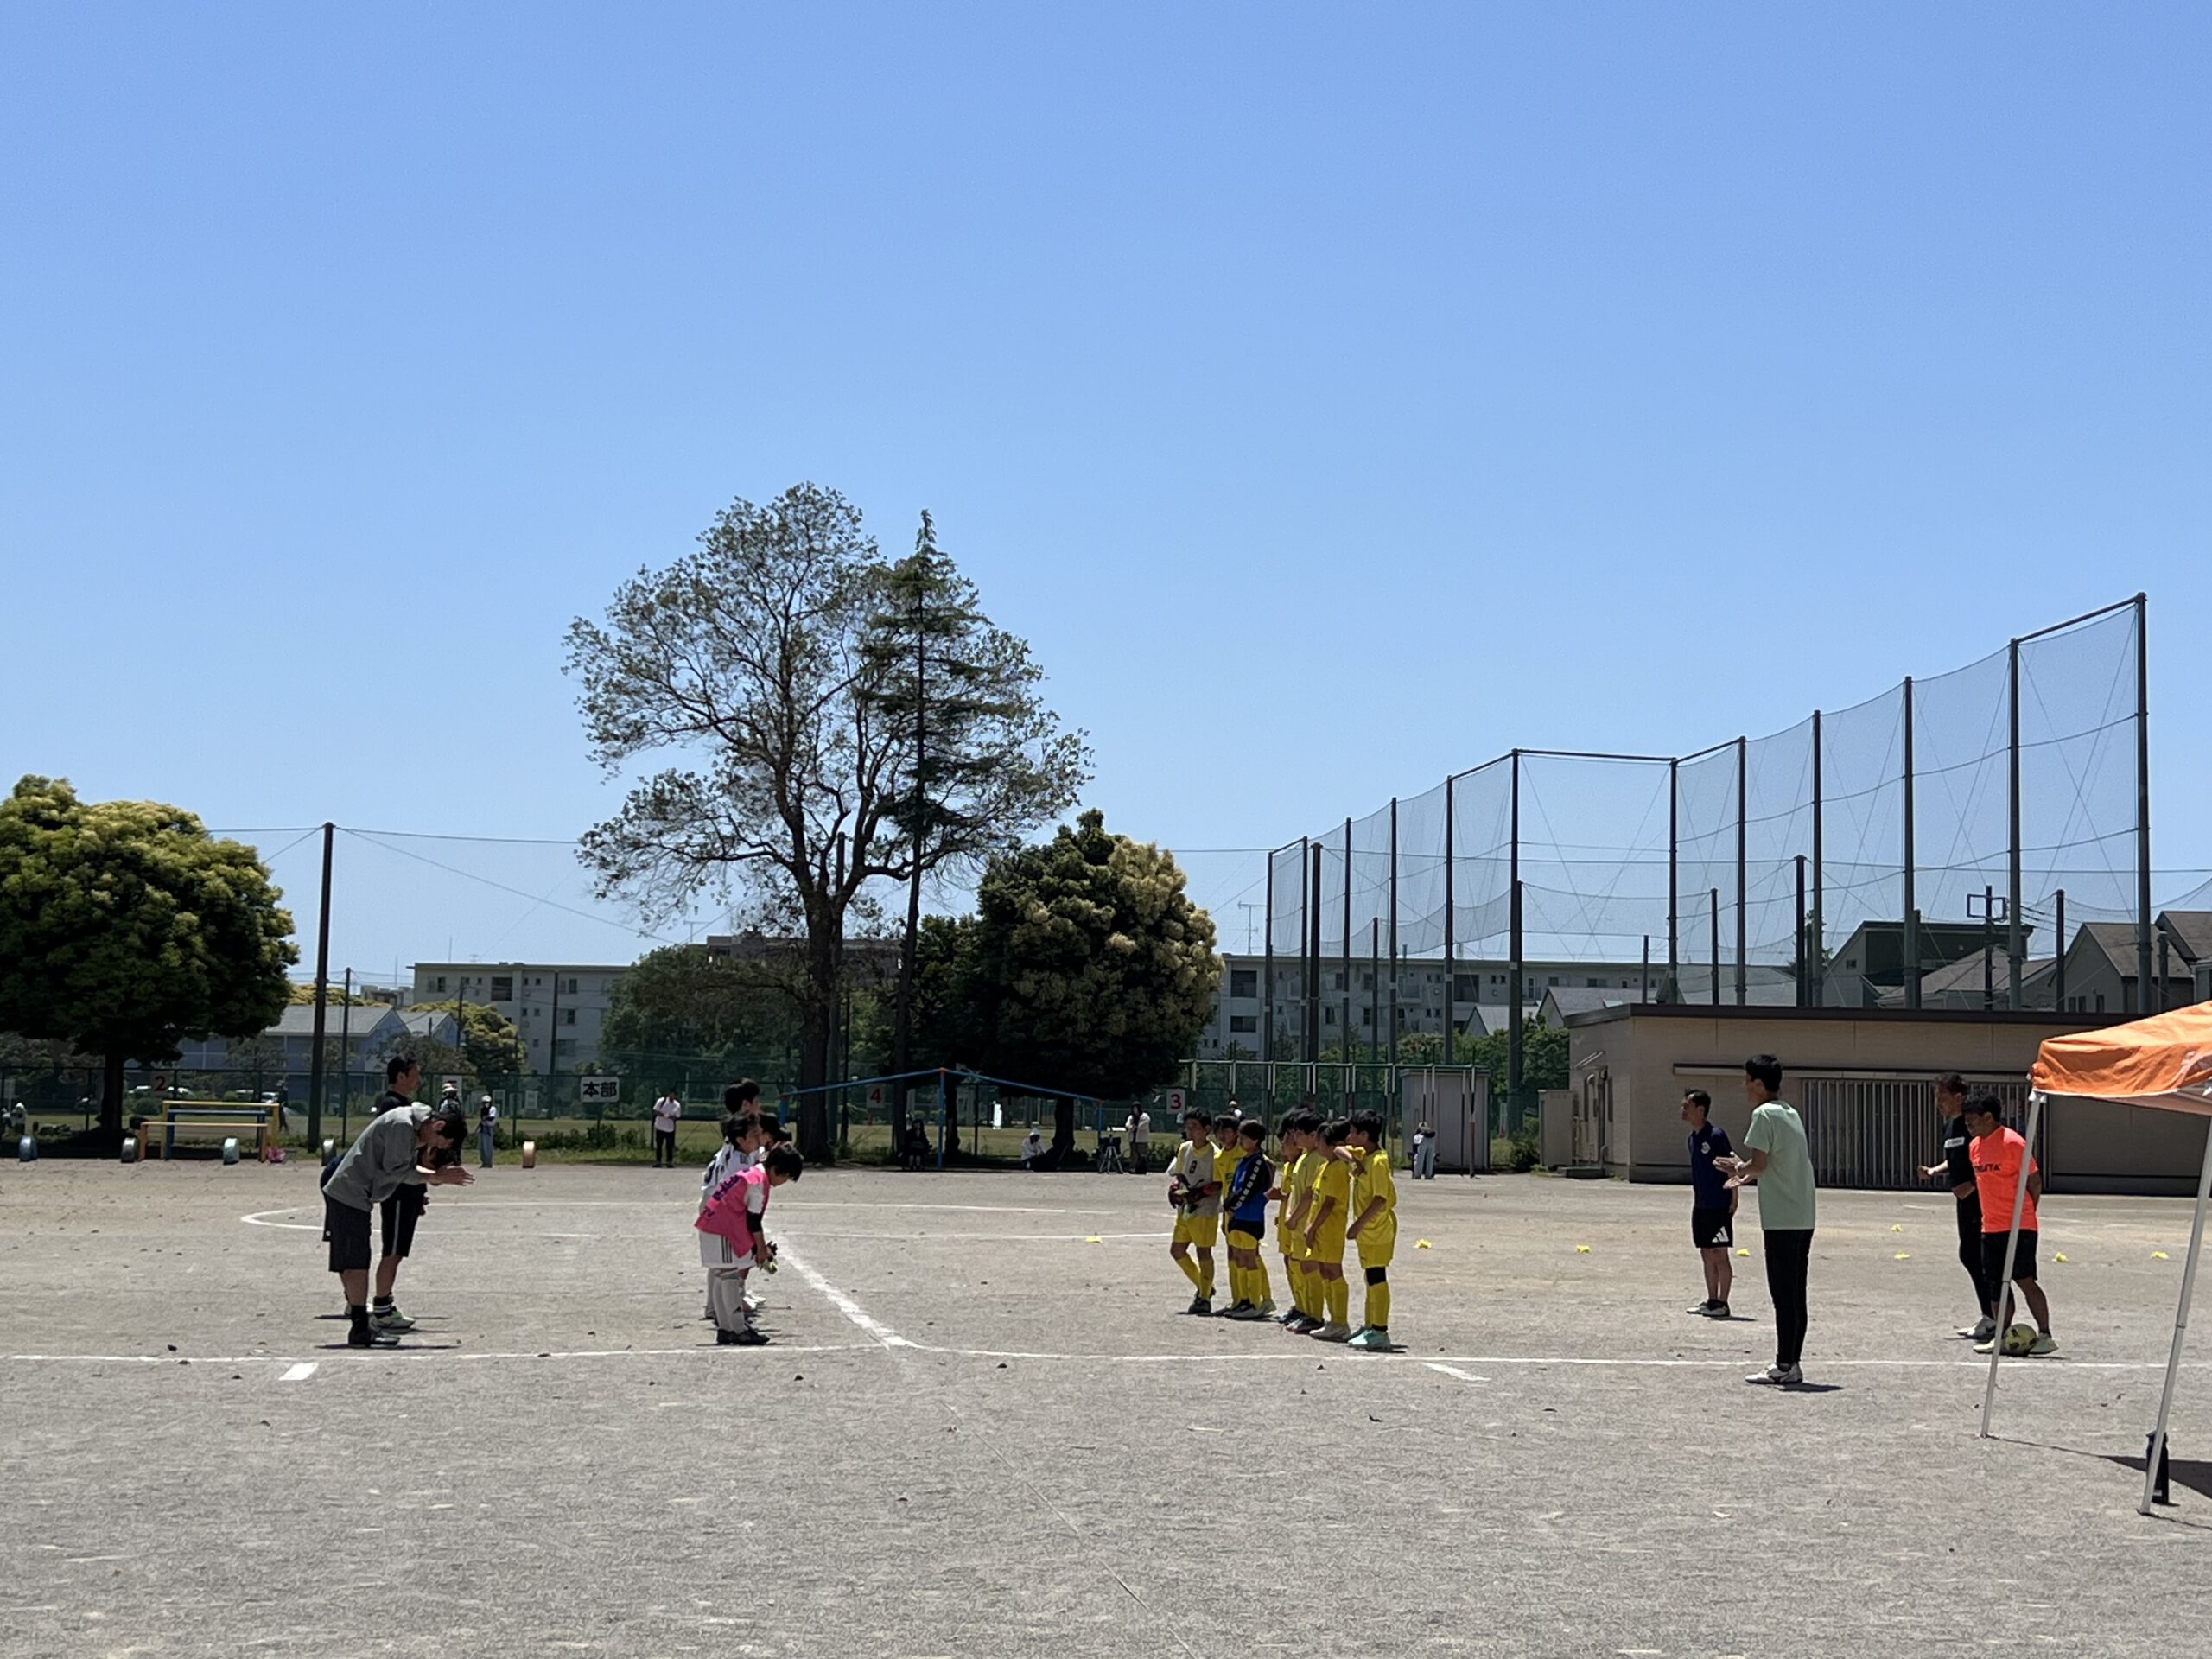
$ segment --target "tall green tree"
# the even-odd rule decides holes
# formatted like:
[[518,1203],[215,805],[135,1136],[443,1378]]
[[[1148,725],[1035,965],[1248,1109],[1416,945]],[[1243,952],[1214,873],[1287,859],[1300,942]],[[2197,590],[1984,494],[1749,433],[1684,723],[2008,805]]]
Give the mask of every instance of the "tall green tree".
[[[488,1003],[459,1003],[460,1055],[465,1059],[471,1086],[502,1083],[522,1074],[525,1063],[523,1040],[515,1023]],[[413,1009],[451,1014],[456,1011],[456,998],[413,1004]],[[440,1048],[453,1052],[453,1046],[441,1044]],[[431,1074],[428,1061],[424,1062],[425,1074]]]
[[[893,1019],[891,1071],[902,1076],[913,1066],[912,1020],[924,886],[930,874],[948,867],[976,868],[1073,804],[1090,776],[1090,754],[1080,733],[1064,732],[1039,695],[1044,677],[1024,641],[992,624],[982,608],[978,589],[938,545],[931,515],[922,512],[913,552],[880,573],[862,647],[869,671],[867,695],[887,728],[907,734],[887,812],[907,847],[906,910]],[[892,1089],[894,1144],[903,1133],[907,1084],[902,1080]]]
[[111,1147],[120,1144],[126,1062],[170,1059],[182,1039],[254,1038],[279,1018],[290,994],[285,971],[298,957],[280,894],[251,847],[211,836],[197,817],[174,806],[140,801],[81,802],[67,782],[27,775],[0,807],[0,1027],[35,1038],[66,1039],[103,1061],[100,1131]]
[[[1178,1061],[1190,1055],[1211,1013],[1221,970],[1211,918],[1188,898],[1184,874],[1168,851],[1106,830],[1102,812],[1092,810],[1047,842],[992,861],[981,882],[976,918],[944,941],[957,1034],[981,1047],[973,1062],[994,1074],[1104,1098],[1135,1095],[1172,1079]],[[1058,1100],[1053,1146],[1064,1158],[1074,1145],[1074,1101]]]
[[602,895],[628,899],[649,922],[677,914],[703,893],[734,901],[741,921],[768,935],[801,938],[798,1145],[810,1160],[831,1155],[826,1084],[836,1014],[845,989],[848,922],[873,918],[872,889],[885,882],[906,887],[931,845],[901,832],[899,811],[911,798],[912,728],[886,709],[874,630],[887,573],[857,511],[835,492],[802,483],[764,506],[736,500],[702,535],[696,550],[658,570],[643,570],[617,590],[603,621],[577,619],[568,633],[568,668],[582,683],[580,702],[593,756],[612,776],[664,755],[671,763],[632,782],[619,813],[587,834],[580,851]]
[[681,1055],[745,1062],[761,1053],[779,1052],[796,1045],[800,1010],[790,963],[745,960],[690,945],[673,945],[646,952],[616,983],[602,1031],[601,1051],[622,1060],[622,1071],[650,1070],[655,1057]]

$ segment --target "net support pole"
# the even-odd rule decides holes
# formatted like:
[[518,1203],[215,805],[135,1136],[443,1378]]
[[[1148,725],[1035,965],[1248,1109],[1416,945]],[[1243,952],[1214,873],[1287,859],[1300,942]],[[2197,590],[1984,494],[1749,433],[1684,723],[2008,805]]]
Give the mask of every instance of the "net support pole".
[[2016,638],[2008,644],[2008,887],[2007,952],[2011,982],[2007,1006],[2016,1011],[2024,1007],[2024,950],[2023,928],[2024,876],[2023,873],[2020,712],[2020,643]]
[[1389,1001],[1388,1052],[1389,1063],[1395,1067],[1397,1058],[1399,931],[1398,885],[1399,868],[1398,800],[1393,797],[1389,807],[1390,836],[1389,872],[1389,943],[1391,968]]
[[1271,1063],[1274,1058],[1274,973],[1273,927],[1275,889],[1274,871],[1276,853],[1272,851],[1268,855],[1265,887],[1263,926],[1262,1041],[1263,1059]]
[[1909,676],[1903,681],[1902,860],[1903,895],[1902,948],[1905,1006],[1912,1010],[1921,1007],[1921,982],[1915,864],[1915,763],[1913,679]]
[[[2012,1301],[2012,1274],[2035,1147],[2046,1096],[2038,1090],[2031,1093],[2020,1165],[1998,1293],[2000,1316],[2010,1312]],[[1980,1427],[1980,1438],[1991,1438],[1991,1420],[1996,1388],[1998,1365],[2002,1354],[2006,1322],[1999,1316],[1993,1341]]]
[[327,1026],[331,896],[335,824],[327,821],[322,825],[322,849],[314,1008],[311,1022],[308,1117],[309,1147],[319,1151],[321,1139],[321,1122],[326,1064],[324,1051]]
[[1717,887],[1708,890],[1710,944],[1710,1003],[1716,1007],[1720,1005],[1721,963],[1720,932],[1719,908],[1719,891]]
[[1379,1063],[1381,1058],[1382,1030],[1381,918],[1370,918],[1370,1065]]
[[2136,728],[2137,858],[2139,1011],[2151,1010],[2152,902],[2152,894],[2149,715],[2149,684],[2147,671],[2147,597],[2140,592],[2135,596],[2137,694]]
[[1679,962],[1679,939],[1680,936],[1678,831],[1679,828],[1678,760],[1669,760],[1669,799],[1667,998],[1680,1001]]
[[1811,783],[1812,786],[1810,937],[1808,948],[1808,969],[1814,977],[1815,991],[1810,1001],[1813,1007],[1824,1005],[1824,965],[1821,960],[1824,949],[1824,848],[1822,754],[1822,714],[1816,709],[1812,717]]
[[1808,1005],[1807,988],[1808,953],[1806,937],[1807,861],[1802,854],[1795,858],[1796,893],[1795,928],[1796,949],[1793,954],[1793,972],[1796,981],[1796,1005],[1802,1007]]
[[1453,1063],[1455,1050],[1454,970],[1456,956],[1455,922],[1455,786],[1453,779],[1447,774],[1445,787],[1442,942],[1444,984],[1441,1005],[1443,1014],[1442,1051],[1446,1065]]
[[1306,1033],[1306,1058],[1309,1066],[1308,1092],[1312,1092],[1311,1066],[1318,1063],[1320,1049],[1322,967],[1321,899],[1323,875],[1323,849],[1319,840],[1309,842],[1307,850],[1307,899],[1306,911],[1308,934]]
[[1738,775],[1738,820],[1736,842],[1735,972],[1734,976],[1735,1003],[1739,1007],[1747,1004],[1747,829],[1748,741],[1740,735],[1737,741]]
[[2063,1012],[2066,1006],[2066,985],[2067,951],[2064,888],[2056,889],[2054,899],[2054,925],[2056,956],[2054,971],[2054,1008]]
[[2177,1310],[2157,1420],[2146,1464],[2145,1489],[2138,1510],[2145,1516],[2152,1513],[2153,1488],[2159,1463],[2164,1450],[2171,1403],[2184,1345],[2186,1328],[2204,1234],[2208,1199],[2212,1198],[2212,1125],[2209,1125],[2189,1248],[2178,1298]]
[[1348,1062],[1355,1056],[1352,1015],[1353,1007],[1352,969],[1352,821],[1349,817],[1344,820],[1341,951],[1342,975],[1341,1038],[1344,1053]]
[[1520,869],[1521,786],[1521,752],[1516,748],[1511,754],[1509,893],[1508,1057],[1509,1122],[1515,1130],[1519,1128],[1523,1066],[1523,1039],[1521,1013],[1523,1001],[1523,905]]

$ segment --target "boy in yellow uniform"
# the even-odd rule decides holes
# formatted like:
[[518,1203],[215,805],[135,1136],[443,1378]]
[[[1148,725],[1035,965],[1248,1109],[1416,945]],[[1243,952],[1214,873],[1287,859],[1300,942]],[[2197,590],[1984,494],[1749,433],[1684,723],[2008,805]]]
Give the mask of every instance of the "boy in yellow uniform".
[[[1193,1109],[1184,1116],[1185,1138],[1178,1149],[1172,1169],[1168,1197],[1176,1214],[1170,1255],[1197,1292],[1186,1312],[1195,1315],[1211,1315],[1214,1276],[1213,1249],[1217,1237],[1221,1185],[1215,1173],[1215,1155],[1210,1135],[1211,1120],[1208,1114]],[[1192,1260],[1192,1246],[1197,1249],[1197,1262]]]
[[1311,1179],[1312,1198],[1303,1232],[1309,1253],[1309,1274],[1315,1278],[1326,1322],[1309,1334],[1324,1342],[1346,1342],[1353,1333],[1348,1323],[1348,1288],[1343,1269],[1350,1205],[1352,1164],[1342,1150],[1351,1131],[1348,1122],[1332,1119],[1320,1132],[1321,1150],[1313,1155],[1319,1160]]
[[1318,1327],[1324,1322],[1309,1312],[1305,1247],[1299,1219],[1311,1194],[1306,1182],[1311,1171],[1310,1135],[1306,1128],[1307,1115],[1300,1110],[1286,1117],[1279,1133],[1281,1161],[1277,1197],[1281,1200],[1277,1217],[1278,1243],[1284,1265],[1289,1306],[1279,1318],[1287,1329],[1301,1333]]
[[1349,1340],[1350,1348],[1387,1352],[1391,1345],[1388,1330],[1391,1303],[1386,1272],[1394,1255],[1397,1227],[1395,1185],[1389,1156],[1381,1145],[1384,1122],[1379,1114],[1362,1111],[1351,1118],[1348,1147],[1353,1160],[1351,1193],[1352,1218],[1346,1236],[1356,1248],[1366,1283],[1363,1325]]

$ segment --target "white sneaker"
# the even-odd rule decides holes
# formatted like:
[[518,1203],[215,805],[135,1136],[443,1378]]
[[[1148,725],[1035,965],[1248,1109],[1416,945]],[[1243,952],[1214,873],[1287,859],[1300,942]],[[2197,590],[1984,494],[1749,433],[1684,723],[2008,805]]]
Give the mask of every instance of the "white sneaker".
[[2028,1351],[2031,1357],[2045,1357],[2056,1352],[2057,1344],[2055,1337],[2048,1332],[2039,1332]]
[[1748,1376],[1745,1381],[1751,1384],[1774,1386],[1786,1386],[1802,1383],[1802,1367],[1796,1365],[1786,1367],[1773,1365],[1763,1371]]
[[1313,1338],[1319,1341],[1332,1343],[1347,1342],[1353,1333],[1348,1325],[1338,1322],[1329,1322],[1311,1333]]
[[1986,1342],[1996,1334],[1995,1322],[1990,1318],[1984,1317],[1973,1326],[1960,1328],[1957,1334],[1961,1338],[1976,1342]]

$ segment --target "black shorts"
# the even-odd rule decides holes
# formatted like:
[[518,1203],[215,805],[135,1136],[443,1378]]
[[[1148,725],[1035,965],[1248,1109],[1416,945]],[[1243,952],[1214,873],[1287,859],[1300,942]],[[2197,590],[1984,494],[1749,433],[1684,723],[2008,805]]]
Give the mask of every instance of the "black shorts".
[[427,1191],[419,1185],[409,1185],[382,1202],[380,1208],[381,1255],[404,1260],[409,1256],[418,1219],[427,1205]]
[[1230,1218],[1225,1225],[1233,1245],[1240,1235],[1252,1246],[1256,1246],[1265,1236],[1266,1224],[1265,1217],[1251,1219]]
[[[1985,1232],[1982,1236],[1982,1256],[1986,1281],[1993,1294],[2001,1283],[2009,1234],[2005,1231]],[[2038,1232],[2024,1229],[2018,1235],[2018,1247],[2012,1275],[2014,1281],[2036,1281],[2036,1251]]]
[[1691,1220],[1691,1230],[1694,1246],[1700,1249],[1732,1247],[1734,1243],[1732,1229],[1732,1212],[1726,1207],[1693,1206]]
[[325,1236],[329,1243],[328,1269],[334,1273],[367,1270],[371,1262],[371,1212],[326,1198]]

